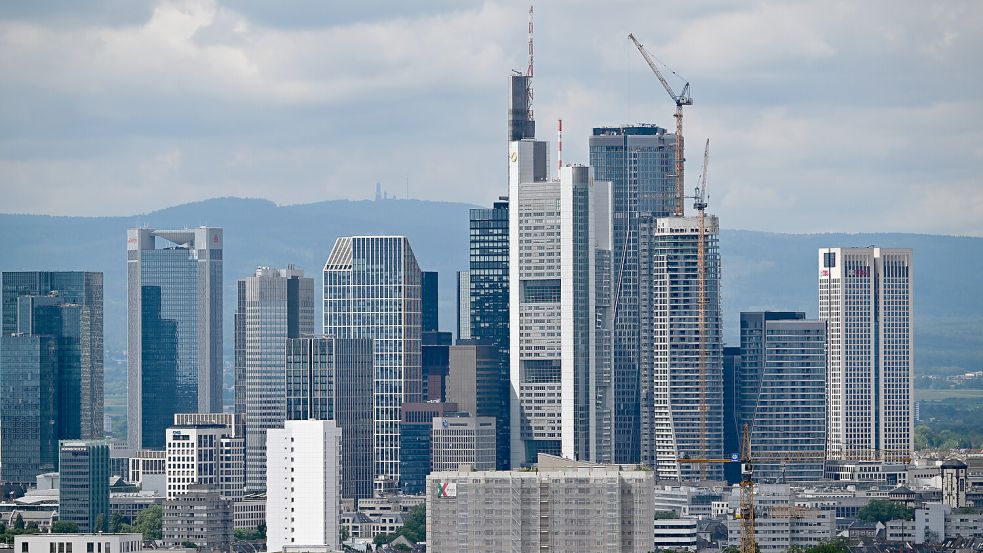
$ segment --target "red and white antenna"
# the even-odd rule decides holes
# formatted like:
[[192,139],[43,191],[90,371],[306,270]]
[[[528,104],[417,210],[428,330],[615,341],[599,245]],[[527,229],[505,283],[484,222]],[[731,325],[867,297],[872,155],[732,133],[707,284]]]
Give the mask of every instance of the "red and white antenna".
[[529,120],[533,120],[533,95],[532,79],[534,71],[533,59],[533,7],[531,4],[529,10],[528,33],[528,47],[527,88],[527,111]]
[[563,149],[563,132],[562,119],[558,119],[557,129],[558,135],[557,145],[558,151],[558,167],[557,176],[559,179],[559,172],[562,167]]

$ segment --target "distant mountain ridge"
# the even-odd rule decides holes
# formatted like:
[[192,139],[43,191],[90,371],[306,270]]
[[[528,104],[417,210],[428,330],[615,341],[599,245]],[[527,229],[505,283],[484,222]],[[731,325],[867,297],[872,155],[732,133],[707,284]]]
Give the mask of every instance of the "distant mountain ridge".
[[[227,359],[231,357],[236,279],[251,275],[258,265],[283,267],[292,262],[320,283],[322,266],[337,236],[364,234],[407,235],[422,269],[440,272],[440,317],[442,330],[455,330],[456,297],[455,272],[468,268],[468,211],[473,205],[419,200],[334,201],[282,206],[260,199],[220,198],[175,206],[145,214],[116,217],[70,217],[0,213],[0,270],[92,270],[105,272],[105,332],[107,351],[125,351],[126,331],[126,229],[132,227],[180,228],[207,225],[224,227],[224,340]],[[738,313],[743,310],[802,310],[811,318],[817,315],[816,249],[829,246],[855,246],[910,247],[914,249],[916,365],[920,370],[944,365],[976,370],[983,368],[983,297],[978,284],[983,273],[983,238],[908,234],[787,234],[723,229],[720,240],[723,268],[722,287],[727,343],[737,345]]]

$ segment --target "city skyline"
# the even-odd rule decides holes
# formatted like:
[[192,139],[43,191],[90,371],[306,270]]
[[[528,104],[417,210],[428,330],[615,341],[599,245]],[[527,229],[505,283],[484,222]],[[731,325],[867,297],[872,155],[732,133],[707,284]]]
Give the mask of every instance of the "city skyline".
[[[9,54],[0,63],[11,78],[0,91],[16,113],[56,113],[41,121],[12,117],[0,147],[12,162],[0,169],[8,211],[90,215],[140,212],[208,197],[244,195],[293,204],[336,198],[371,198],[377,181],[392,195],[487,204],[505,190],[491,176],[506,148],[502,147],[503,76],[526,65],[525,3],[501,2],[334,8],[295,5],[275,11],[244,2],[190,4],[151,1],[119,8],[100,3],[82,10],[71,5],[11,6],[0,19],[0,35]],[[672,104],[625,36],[632,31],[661,59],[692,82],[695,105],[686,113],[690,138],[715,140],[713,208],[733,228],[821,232],[892,230],[981,235],[980,186],[976,170],[981,72],[971,70],[983,9],[971,2],[951,3],[946,10],[922,9],[917,3],[826,6],[818,1],[789,6],[754,4],[730,9],[711,4],[666,7],[639,3],[614,6],[544,2],[536,6],[536,113],[540,139],[554,140],[556,118],[564,118],[566,160],[585,162],[590,127],[644,121],[671,127]],[[350,147],[369,135],[381,137],[377,152],[392,162],[383,167],[368,161],[369,149]],[[417,164],[439,149],[458,162],[450,164]],[[464,170],[481,176],[474,186],[457,185]],[[948,197],[963,197],[969,209],[950,211]],[[836,194],[850,194],[858,208],[835,201]],[[874,215],[858,207],[874,201],[881,207]],[[29,192],[41,186],[55,192],[39,198]],[[469,135],[468,141],[442,143],[450,135]],[[167,118],[153,115],[161,105],[169,106]]]

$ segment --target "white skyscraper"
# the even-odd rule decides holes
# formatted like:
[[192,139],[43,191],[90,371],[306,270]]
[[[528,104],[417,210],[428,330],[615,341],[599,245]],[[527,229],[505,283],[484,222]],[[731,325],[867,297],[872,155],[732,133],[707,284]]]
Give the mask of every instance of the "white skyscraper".
[[704,354],[701,365],[699,309],[699,217],[643,218],[639,225],[640,335],[643,344],[653,344],[640,350],[641,438],[641,461],[655,468],[659,479],[722,479],[723,471],[719,464],[685,464],[683,457],[720,458],[723,454],[723,359],[720,308],[720,260],[718,246],[718,219],[708,214],[705,219],[704,249],[705,253],[704,298],[705,303]]
[[509,293],[510,299],[511,451],[513,468],[534,463],[539,452],[575,459],[603,462],[610,460],[612,398],[610,393],[611,335],[611,222],[610,183],[592,181],[587,166],[562,167],[559,181],[546,178],[546,142],[524,140],[510,143]]
[[267,549],[270,553],[285,551],[334,551],[339,549],[341,485],[341,431],[332,420],[293,420],[284,422],[284,429],[268,429],[267,434],[267,505],[266,509]]
[[913,354],[913,307],[912,250],[905,248],[869,248],[822,248],[818,256],[820,319],[828,321],[827,418],[827,449],[830,459],[844,459],[901,461],[913,451],[913,384],[912,380]]
[[315,291],[313,278],[304,278],[304,272],[291,265],[284,269],[259,267],[251,277],[238,279],[237,310],[235,316],[235,401],[236,411],[245,427],[240,433],[246,440],[247,476],[246,487],[249,492],[265,490],[265,433],[268,428],[281,428],[285,417],[285,344],[288,339],[313,334],[315,330],[314,309]]
[[422,321],[421,272],[408,239],[398,236],[358,236],[338,238],[324,266],[324,334],[336,338],[368,338],[374,340],[373,366],[375,371],[373,401],[375,475],[384,477],[394,484],[399,483],[401,405],[422,401],[422,372],[421,335]]

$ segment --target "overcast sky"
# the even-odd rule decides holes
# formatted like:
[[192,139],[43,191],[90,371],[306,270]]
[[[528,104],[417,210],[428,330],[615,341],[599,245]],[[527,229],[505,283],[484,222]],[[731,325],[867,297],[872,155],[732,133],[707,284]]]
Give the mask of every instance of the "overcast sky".
[[[506,191],[506,78],[512,69],[525,69],[527,2],[207,1],[4,2],[0,10],[0,211],[74,215],[133,214],[215,196],[263,197],[281,204],[373,197],[376,181],[391,193],[421,198],[486,204]],[[686,111],[688,189],[696,185],[704,139],[711,138],[710,203],[725,227],[779,231],[899,231],[983,235],[983,2],[976,0],[925,1],[697,2],[584,0],[535,2],[535,111],[540,139],[555,141],[555,119],[564,118],[564,161],[585,163],[591,126],[649,121],[671,128],[673,104],[626,35],[632,31],[654,54],[691,82],[695,104]]]

